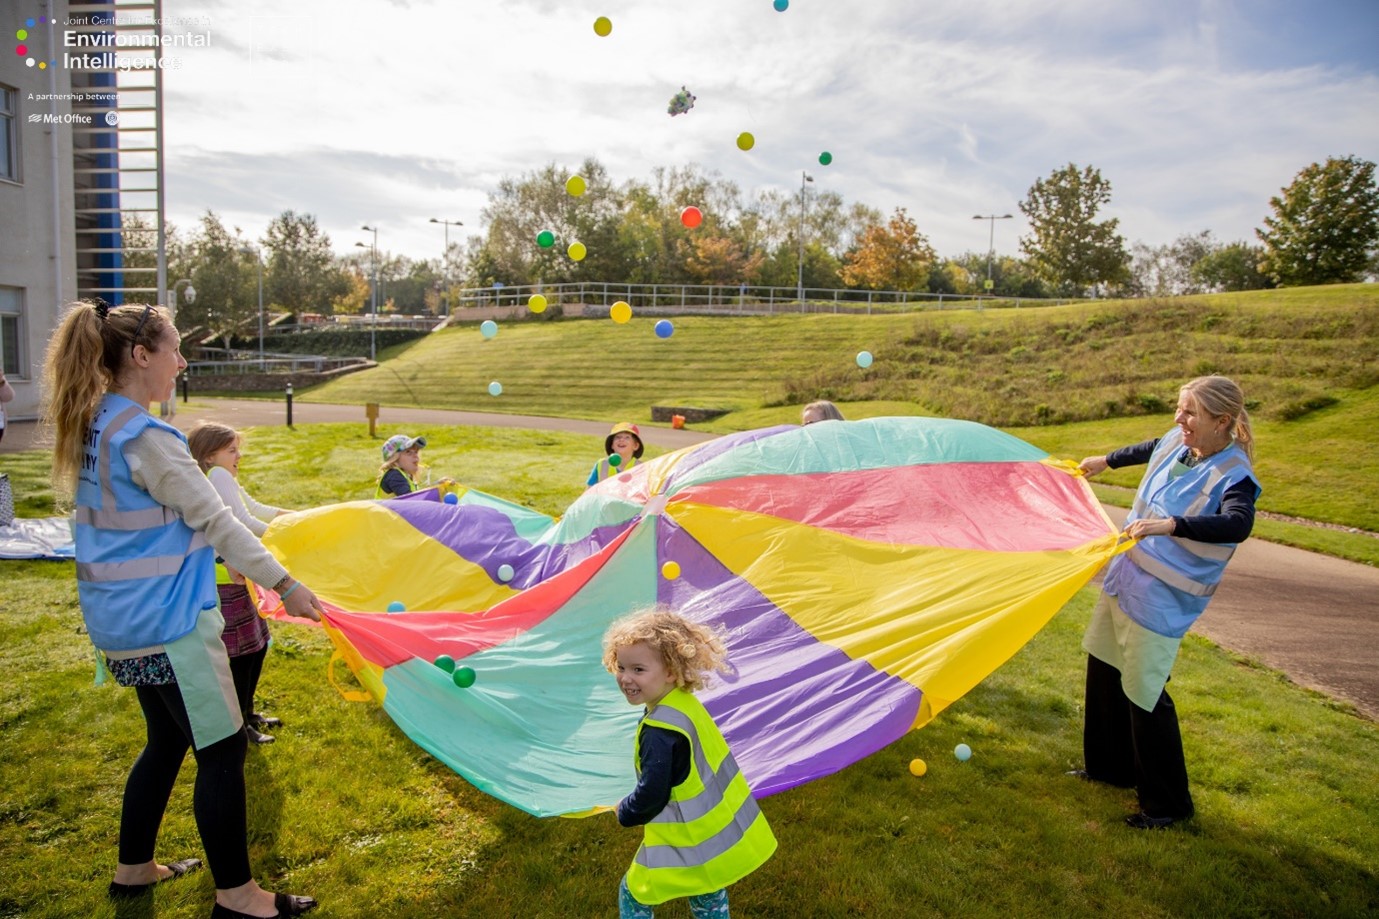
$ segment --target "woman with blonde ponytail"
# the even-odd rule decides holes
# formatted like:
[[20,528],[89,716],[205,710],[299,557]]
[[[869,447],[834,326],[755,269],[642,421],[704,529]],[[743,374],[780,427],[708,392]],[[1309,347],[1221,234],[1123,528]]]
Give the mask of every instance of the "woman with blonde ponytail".
[[71,306],[49,344],[44,371],[47,420],[55,432],[53,478],[60,494],[74,498],[78,590],[87,633],[119,685],[134,687],[145,722],[148,741],[129,772],[122,805],[118,861],[108,893],[116,899],[143,897],[160,881],[178,877],[200,864],[194,857],[161,865],[153,856],[162,815],[189,746],[198,764],[193,810],[216,890],[213,918],[296,916],[316,906],[314,899],[264,891],[252,878],[248,860],[244,759],[248,743],[221,633],[223,622],[217,603],[215,562],[218,555],[257,582],[276,589],[290,614],[320,620],[320,607],[311,591],[292,578],[224,504],[192,458],[184,435],[148,413],[148,405],[167,399],[185,362],[179,353],[180,338],[165,308],[141,305],[114,308],[82,302]]
[[1083,778],[1137,790],[1141,811],[1126,818],[1127,825],[1139,829],[1165,828],[1194,814],[1176,709],[1165,688],[1183,636],[1206,607],[1236,546],[1251,534],[1260,487],[1252,467],[1254,443],[1241,387],[1223,376],[1195,378],[1180,389],[1174,428],[1164,436],[1082,461],[1079,468],[1089,477],[1109,468],[1148,464],[1123,533],[1136,542],[1111,562],[1082,645],[1088,656],[1085,696],[1084,769],[1074,772]]

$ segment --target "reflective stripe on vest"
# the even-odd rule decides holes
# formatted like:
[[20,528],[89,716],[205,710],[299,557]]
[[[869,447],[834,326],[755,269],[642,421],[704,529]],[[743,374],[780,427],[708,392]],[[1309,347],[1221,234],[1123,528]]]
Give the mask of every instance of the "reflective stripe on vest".
[[598,477],[598,481],[600,482],[619,473],[628,471],[636,465],[638,460],[634,457],[614,468],[606,458],[598,463],[597,467]]
[[1128,550],[1127,554],[1140,568],[1172,587],[1194,596],[1203,597],[1211,597],[1216,591],[1218,583],[1204,584],[1195,581],[1164,563],[1152,557],[1138,545]]
[[674,898],[709,893],[727,886],[759,867],[775,849],[776,842],[730,750],[702,704],[690,694],[677,688],[665,697],[642,721],[642,726],[655,726],[685,735],[691,745],[690,775],[672,790],[670,802],[645,828],[645,837],[627,873],[628,889],[639,902],[652,905]]
[[84,447],[76,497],[76,572],[83,615],[93,643],[102,650],[117,651],[151,647],[173,641],[193,630],[202,610],[216,606],[216,594],[212,570],[214,553],[205,538],[134,482],[123,448],[149,428],[161,428],[185,442],[185,435],[149,415],[143,407],[122,396],[107,394],[98,406]]
[[[376,484],[375,500],[396,497],[390,492],[385,492],[382,486],[383,475],[381,475]],[[415,492],[417,489],[416,482],[404,471],[397,467],[392,467],[404,477],[408,484],[410,492]]]

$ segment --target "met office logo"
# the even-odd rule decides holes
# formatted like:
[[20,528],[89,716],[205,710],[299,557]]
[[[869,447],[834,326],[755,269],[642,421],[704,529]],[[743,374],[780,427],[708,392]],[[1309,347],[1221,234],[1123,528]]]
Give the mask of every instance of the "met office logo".
[[51,27],[56,24],[56,20],[49,17],[29,17],[15,32],[16,43],[15,53],[19,56],[25,58],[26,66],[43,70],[57,65],[56,60],[49,61],[36,58],[30,54],[30,47],[26,43],[32,36],[30,31],[39,26],[46,26]]

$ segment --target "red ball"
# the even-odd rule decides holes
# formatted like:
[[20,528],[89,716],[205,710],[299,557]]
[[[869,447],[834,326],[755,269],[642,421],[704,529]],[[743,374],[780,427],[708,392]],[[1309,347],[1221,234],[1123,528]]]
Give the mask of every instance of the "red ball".
[[696,206],[687,206],[682,211],[680,217],[682,223],[685,227],[693,229],[701,225],[703,218],[702,212]]

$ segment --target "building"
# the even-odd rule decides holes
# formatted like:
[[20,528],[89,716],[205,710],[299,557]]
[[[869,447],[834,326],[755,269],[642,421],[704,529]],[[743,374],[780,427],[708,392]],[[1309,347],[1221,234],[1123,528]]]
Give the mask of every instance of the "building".
[[17,396],[7,409],[15,421],[37,417],[40,405],[39,378],[47,342],[67,302],[101,297],[111,304],[165,301],[165,287],[161,98],[165,44],[159,0],[71,3],[58,0],[23,0],[5,5],[3,28],[13,45],[0,54],[0,360]]

